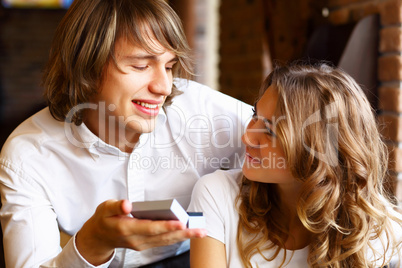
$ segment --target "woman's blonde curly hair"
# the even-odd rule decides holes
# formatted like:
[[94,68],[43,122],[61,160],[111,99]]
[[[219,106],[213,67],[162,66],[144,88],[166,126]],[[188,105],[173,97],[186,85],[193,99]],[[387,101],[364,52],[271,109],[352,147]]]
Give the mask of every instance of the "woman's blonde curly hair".
[[[312,267],[373,267],[367,258],[367,252],[372,249],[374,239],[382,239],[387,254],[375,251],[375,256],[384,267],[390,260],[388,256],[401,253],[401,243],[395,240],[390,226],[392,219],[402,225],[401,220],[392,215],[391,195],[384,190],[384,181],[387,171],[388,155],[377,126],[375,115],[362,89],[350,76],[341,70],[322,63],[308,66],[298,63],[275,68],[262,85],[262,92],[272,85],[278,92],[276,116],[284,118],[276,123],[276,134],[282,144],[289,169],[294,177],[303,182],[301,193],[298,199],[297,214],[305,228],[313,234],[309,245],[308,264]],[[250,258],[259,252],[268,261],[276,258],[284,246],[289,233],[287,227],[279,224],[273,213],[279,207],[274,185],[250,181],[243,177],[238,199],[240,218],[238,228],[237,242],[244,267],[251,267]],[[272,256],[264,256],[262,251],[273,248],[276,253]],[[281,265],[285,265],[286,251]]]

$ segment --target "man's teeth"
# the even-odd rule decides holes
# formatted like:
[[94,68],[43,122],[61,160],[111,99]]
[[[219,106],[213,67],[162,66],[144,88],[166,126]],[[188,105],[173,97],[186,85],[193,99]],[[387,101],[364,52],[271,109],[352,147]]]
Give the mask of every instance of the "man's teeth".
[[159,106],[156,104],[151,104],[143,102],[138,101],[134,101],[135,103],[144,107],[151,109],[155,109]]

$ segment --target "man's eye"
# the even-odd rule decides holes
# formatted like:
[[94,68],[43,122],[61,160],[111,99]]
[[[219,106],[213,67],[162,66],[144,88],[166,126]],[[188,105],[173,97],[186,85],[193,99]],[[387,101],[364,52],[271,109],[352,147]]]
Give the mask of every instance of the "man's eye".
[[166,70],[171,71],[174,67],[177,62],[173,62],[169,63],[169,65],[166,65]]
[[133,68],[137,70],[142,71],[146,70],[148,67],[149,66],[133,66]]

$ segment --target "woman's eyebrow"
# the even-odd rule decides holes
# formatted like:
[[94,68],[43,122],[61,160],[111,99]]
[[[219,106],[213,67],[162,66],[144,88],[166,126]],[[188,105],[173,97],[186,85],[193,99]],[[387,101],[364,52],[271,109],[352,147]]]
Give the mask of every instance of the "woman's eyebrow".
[[[258,116],[260,119],[261,117],[266,127],[275,137],[276,135],[276,133],[272,130],[271,126],[275,125],[274,124],[272,121],[272,120],[266,118],[261,116]],[[254,112],[257,116],[257,103],[259,102],[255,102],[254,105]]]
[[270,125],[273,125],[273,123],[270,119],[264,118],[263,117],[264,122]]
[[275,125],[273,123],[270,119],[264,118],[263,119],[264,123],[267,130],[275,137],[276,137],[276,133],[274,131],[271,126]]

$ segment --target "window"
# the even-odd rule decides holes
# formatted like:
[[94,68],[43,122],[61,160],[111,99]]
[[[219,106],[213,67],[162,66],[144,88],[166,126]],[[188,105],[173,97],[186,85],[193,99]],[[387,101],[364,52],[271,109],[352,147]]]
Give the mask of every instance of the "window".
[[68,8],[74,0],[1,0],[2,5],[7,8]]

